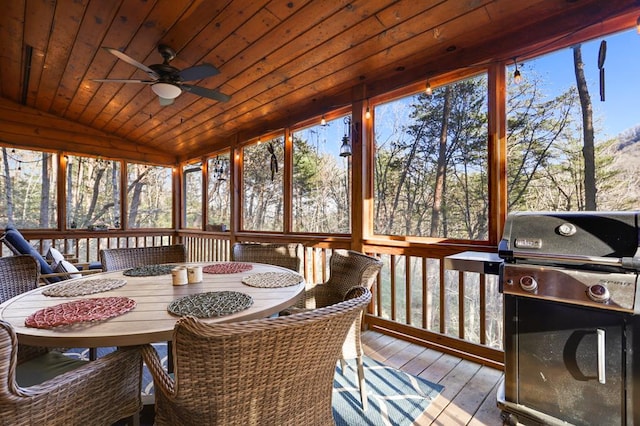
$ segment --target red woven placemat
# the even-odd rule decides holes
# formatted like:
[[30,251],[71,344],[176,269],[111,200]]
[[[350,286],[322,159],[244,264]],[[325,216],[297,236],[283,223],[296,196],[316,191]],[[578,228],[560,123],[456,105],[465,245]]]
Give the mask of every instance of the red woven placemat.
[[207,273],[216,274],[230,274],[248,271],[252,269],[252,265],[247,263],[237,262],[227,262],[225,263],[220,263],[209,265],[203,267],[203,272]]
[[136,306],[136,302],[132,299],[124,297],[106,297],[100,298],[82,299],[53,306],[38,310],[25,319],[25,325],[28,327],[48,329],[60,326],[65,326],[85,322],[92,322],[99,321],[121,315],[131,310]]

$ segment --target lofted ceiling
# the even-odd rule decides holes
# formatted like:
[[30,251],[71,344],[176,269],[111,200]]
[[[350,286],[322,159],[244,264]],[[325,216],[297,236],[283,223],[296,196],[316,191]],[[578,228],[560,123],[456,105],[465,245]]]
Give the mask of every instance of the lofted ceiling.
[[[195,0],[12,0],[4,3],[0,23],[0,93],[2,107],[41,117],[62,119],[52,127],[68,127],[70,132],[107,136],[112,150],[130,145],[139,151],[163,153],[163,158],[188,159],[331,110],[332,106],[343,105],[445,72],[479,63],[510,60],[516,56],[529,54],[534,46],[542,48],[553,41],[614,21],[611,27],[595,29],[600,32],[632,26],[640,9],[639,0],[350,0]],[[157,45],[168,44],[178,54],[171,64],[181,70],[204,62],[214,65],[221,73],[191,83],[232,96],[226,103],[183,92],[172,105],[162,106],[148,84],[98,83],[92,79],[149,79],[146,73],[100,47],[112,47],[145,65],[162,63]],[[14,114],[0,114],[0,139],[11,142]],[[30,126],[38,127],[39,118],[35,118]]]

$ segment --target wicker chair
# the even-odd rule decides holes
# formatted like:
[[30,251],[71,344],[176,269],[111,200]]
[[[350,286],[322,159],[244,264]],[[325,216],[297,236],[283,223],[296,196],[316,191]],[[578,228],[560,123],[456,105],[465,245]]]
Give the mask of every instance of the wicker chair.
[[[37,260],[32,255],[14,255],[0,258],[0,304],[25,292],[35,289],[38,285],[40,273],[40,268]],[[19,345],[18,358],[18,362],[23,362],[40,355],[46,354],[49,350],[48,348],[22,345]]]
[[187,261],[187,255],[185,246],[181,244],[176,245],[156,246],[132,248],[122,248],[106,249],[100,250],[100,259],[103,271],[111,271],[132,268],[140,266],[157,264],[172,263],[182,263]]
[[234,243],[232,250],[232,260],[243,262],[255,262],[279,266],[290,269],[303,275],[304,274],[303,257],[303,244],[289,243],[280,244],[276,243]]
[[207,324],[188,316],[177,321],[174,333],[175,380],[163,369],[157,352],[150,346],[143,347],[143,357],[154,379],[156,425],[269,425],[334,425],[331,400],[335,368],[344,339],[351,325],[371,299],[371,293],[362,287],[357,297],[329,307],[288,316],[232,323]]
[[0,304],[20,294],[36,288],[38,284],[40,272],[38,263],[36,259],[30,255],[14,255],[0,258]]
[[[288,309],[280,314],[286,315],[298,312],[305,309],[314,309],[334,304],[344,300],[351,288],[361,286],[370,290],[382,266],[382,262],[378,259],[352,250],[333,250],[330,260],[330,278],[323,284],[319,284],[312,288],[306,290],[302,300],[304,308],[294,307]],[[346,366],[345,359],[356,359],[358,379],[363,410],[367,409],[366,385],[364,376],[363,355],[361,339],[362,315],[358,315],[344,342],[341,362],[343,373]]]
[[37,363],[46,361],[49,371],[54,368],[48,355],[33,359],[22,365],[17,363],[17,339],[14,330],[7,322],[0,320],[0,425],[45,425],[50,426],[61,425],[109,425],[121,419],[133,416],[135,424],[141,409],[141,396],[142,365],[139,347],[132,347],[118,350],[95,361],[82,363],[76,362],[75,368],[48,379],[38,384],[22,386],[16,381],[16,377],[21,375],[21,368],[32,374]]

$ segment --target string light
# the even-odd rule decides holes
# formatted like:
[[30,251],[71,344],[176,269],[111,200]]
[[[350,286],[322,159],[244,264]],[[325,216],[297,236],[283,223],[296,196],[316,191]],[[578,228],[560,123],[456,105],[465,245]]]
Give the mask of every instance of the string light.
[[513,80],[515,84],[519,84],[521,82],[522,78],[521,74],[518,68],[518,64],[517,63],[516,58],[514,58],[515,70],[513,76]]
[[367,105],[365,115],[365,119],[367,119],[367,120],[371,118],[371,114],[369,104],[369,99],[367,99]]
[[425,94],[429,96],[433,95],[432,94],[432,89],[429,80],[427,80],[426,83]]
[[322,115],[321,120],[321,125],[324,126],[326,125],[326,120],[324,115]]

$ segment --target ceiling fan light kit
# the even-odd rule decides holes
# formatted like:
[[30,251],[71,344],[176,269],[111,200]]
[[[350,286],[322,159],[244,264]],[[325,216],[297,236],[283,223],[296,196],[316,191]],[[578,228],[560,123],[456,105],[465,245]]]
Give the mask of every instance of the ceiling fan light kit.
[[157,95],[162,98],[169,99],[174,99],[178,97],[183,91],[177,86],[169,83],[162,82],[158,82],[151,86],[152,91]]
[[216,90],[183,83],[187,81],[199,80],[219,74],[219,70],[211,64],[204,63],[180,70],[170,65],[170,61],[174,59],[176,54],[172,48],[160,43],[158,50],[164,60],[162,64],[154,64],[147,66],[116,49],[104,46],[105,50],[124,61],[147,73],[151,80],[115,79],[96,79],[92,81],[101,82],[132,83],[138,83],[151,85],[151,89],[158,97],[160,104],[164,106],[172,104],[174,99],[178,97],[184,91],[190,92],[195,95],[226,103],[231,97]]

